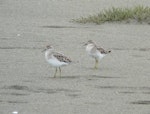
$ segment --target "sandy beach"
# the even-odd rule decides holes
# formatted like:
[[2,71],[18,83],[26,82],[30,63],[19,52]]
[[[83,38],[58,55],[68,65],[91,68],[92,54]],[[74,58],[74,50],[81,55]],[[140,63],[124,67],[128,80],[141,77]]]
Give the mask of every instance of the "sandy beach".
[[[146,24],[130,23],[131,24],[119,23],[106,23],[101,25],[89,24],[80,24],[71,22],[71,20],[84,16],[95,14],[104,9],[112,7],[130,7],[138,5],[150,6],[150,0],[125,0],[121,1],[115,0],[0,0],[0,79],[0,114],[12,114],[13,111],[18,111],[18,114],[149,114],[150,112],[150,26]],[[44,57],[44,53],[41,52],[47,44],[53,45],[57,51],[61,52],[71,58],[74,62],[68,66],[62,68],[62,78],[53,78],[55,69],[46,62]],[[87,55],[85,51],[85,47],[82,46],[83,42],[87,42],[90,38],[106,49],[110,49],[112,52],[101,61],[100,61],[98,70],[93,70],[94,60]]]

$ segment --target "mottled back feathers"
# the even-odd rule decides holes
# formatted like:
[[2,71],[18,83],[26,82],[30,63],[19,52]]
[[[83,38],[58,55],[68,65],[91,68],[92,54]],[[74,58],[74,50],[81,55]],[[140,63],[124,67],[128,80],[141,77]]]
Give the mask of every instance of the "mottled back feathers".
[[105,54],[107,54],[111,52],[112,51],[107,51],[100,47],[97,47],[97,49],[100,53]]
[[72,62],[71,59],[60,53],[54,52],[53,53],[52,52],[53,56],[61,62],[70,63]]

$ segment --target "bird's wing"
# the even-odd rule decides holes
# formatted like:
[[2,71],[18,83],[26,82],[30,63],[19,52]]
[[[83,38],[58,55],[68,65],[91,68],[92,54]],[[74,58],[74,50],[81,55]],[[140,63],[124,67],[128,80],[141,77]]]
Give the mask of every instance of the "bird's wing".
[[59,61],[63,62],[68,63],[72,62],[70,58],[67,57],[63,54],[57,52],[53,52],[53,56],[59,60]]
[[105,54],[107,54],[111,52],[112,51],[107,51],[100,47],[97,47],[97,49],[100,53]]

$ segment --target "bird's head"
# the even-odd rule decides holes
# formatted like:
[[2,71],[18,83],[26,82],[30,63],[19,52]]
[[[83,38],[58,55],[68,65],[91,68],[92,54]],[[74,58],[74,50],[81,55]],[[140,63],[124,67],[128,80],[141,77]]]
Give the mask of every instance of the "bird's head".
[[84,42],[84,46],[86,46],[90,44],[96,45],[95,44],[95,42],[91,40],[88,40],[85,44]]
[[51,51],[54,49],[52,45],[47,45],[46,48],[41,52],[44,52],[48,50],[52,50]]

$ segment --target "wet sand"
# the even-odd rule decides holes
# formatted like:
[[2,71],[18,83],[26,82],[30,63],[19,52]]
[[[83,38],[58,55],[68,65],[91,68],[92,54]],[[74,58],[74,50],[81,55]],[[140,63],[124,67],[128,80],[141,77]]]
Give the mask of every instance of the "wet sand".
[[[21,114],[100,114],[150,114],[150,64],[150,26],[148,25],[134,23],[130,24],[119,23],[98,25],[90,24],[83,24],[71,23],[70,20],[81,16],[85,16],[96,13],[100,10],[113,6],[118,7],[131,7],[139,4],[150,5],[150,1],[146,0],[134,0],[130,1],[126,0],[122,1],[112,0],[73,0],[25,0],[0,0],[0,24],[1,22],[0,31],[0,114],[10,114],[14,111],[18,111]],[[52,44],[59,51],[70,57],[75,62],[72,64],[62,68],[62,78],[53,78],[54,70],[44,59],[44,54],[40,51],[48,44]],[[95,41],[101,46],[107,49],[111,49],[112,53],[108,55],[100,62],[98,71],[93,69],[94,61],[92,58],[88,57],[82,44],[82,43],[92,38]]]

